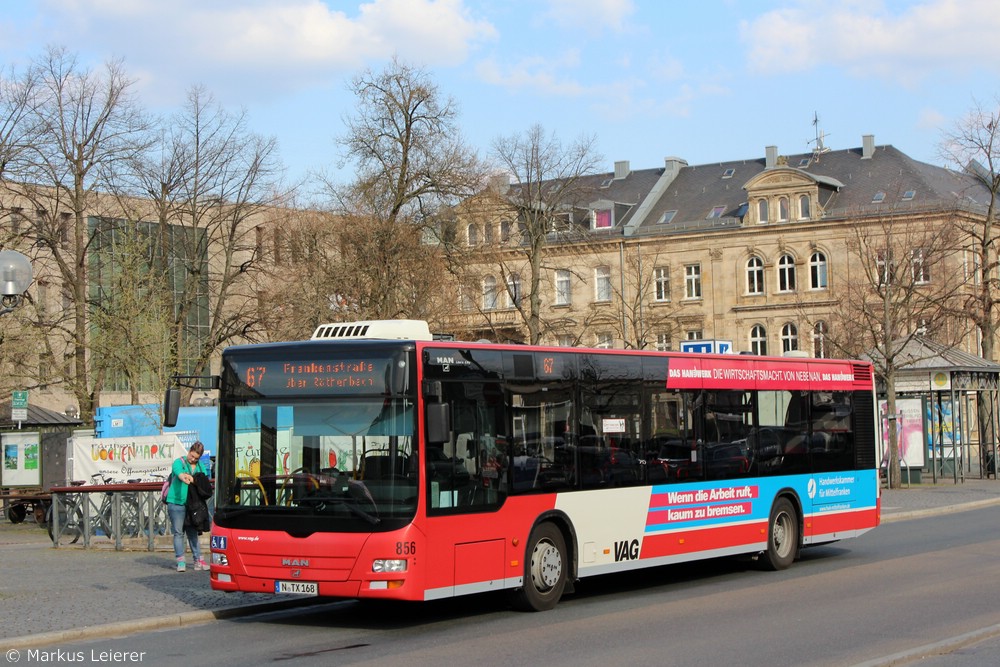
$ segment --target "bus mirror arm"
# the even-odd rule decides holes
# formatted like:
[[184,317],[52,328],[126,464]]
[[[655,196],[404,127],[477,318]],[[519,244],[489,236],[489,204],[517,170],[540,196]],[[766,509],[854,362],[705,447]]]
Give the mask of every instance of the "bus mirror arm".
[[426,422],[427,442],[430,444],[441,444],[450,441],[451,428],[450,405],[446,403],[435,402],[426,404]]

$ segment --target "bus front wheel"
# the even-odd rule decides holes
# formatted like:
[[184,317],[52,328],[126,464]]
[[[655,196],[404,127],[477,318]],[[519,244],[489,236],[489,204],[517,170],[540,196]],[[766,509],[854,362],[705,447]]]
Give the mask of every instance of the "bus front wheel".
[[567,576],[567,560],[565,540],[561,531],[553,523],[542,523],[533,530],[527,544],[523,587],[514,592],[512,602],[515,608],[526,611],[543,611],[553,609],[564,592]]
[[792,503],[786,498],[779,498],[774,504],[769,517],[768,544],[762,560],[765,567],[770,570],[782,570],[788,568],[793,562],[798,551],[799,533],[798,516]]

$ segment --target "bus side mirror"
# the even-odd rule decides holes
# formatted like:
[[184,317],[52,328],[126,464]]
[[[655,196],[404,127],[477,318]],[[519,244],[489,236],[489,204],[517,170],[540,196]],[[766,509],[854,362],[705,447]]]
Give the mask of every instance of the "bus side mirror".
[[451,427],[450,408],[450,404],[446,403],[428,403],[426,406],[426,419],[427,441],[430,444],[441,444],[450,441]]
[[180,390],[177,388],[168,388],[166,392],[163,407],[163,427],[168,428],[176,426],[180,404]]

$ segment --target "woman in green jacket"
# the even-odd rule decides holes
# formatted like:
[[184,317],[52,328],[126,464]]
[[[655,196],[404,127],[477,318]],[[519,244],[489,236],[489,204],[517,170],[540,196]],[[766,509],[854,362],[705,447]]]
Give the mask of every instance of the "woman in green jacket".
[[189,488],[197,472],[207,473],[200,461],[205,446],[199,441],[195,441],[191,446],[185,457],[175,460],[172,467],[172,479],[166,499],[168,514],[172,529],[177,572],[186,571],[184,538],[186,534],[192,553],[195,570],[210,570],[209,566],[202,558],[198,539],[199,535],[197,529],[193,527],[185,529],[186,505]]

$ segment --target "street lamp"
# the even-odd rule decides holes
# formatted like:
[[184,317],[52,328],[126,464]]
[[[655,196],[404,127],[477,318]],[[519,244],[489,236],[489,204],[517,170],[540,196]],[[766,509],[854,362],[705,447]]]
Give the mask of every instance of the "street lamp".
[[32,281],[32,266],[30,260],[24,255],[14,250],[2,250],[0,254],[0,316],[8,313],[21,304],[24,292],[28,289]]

